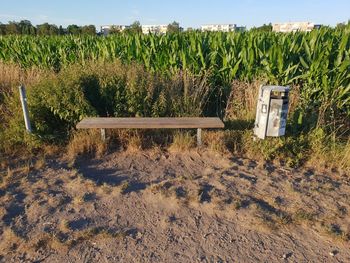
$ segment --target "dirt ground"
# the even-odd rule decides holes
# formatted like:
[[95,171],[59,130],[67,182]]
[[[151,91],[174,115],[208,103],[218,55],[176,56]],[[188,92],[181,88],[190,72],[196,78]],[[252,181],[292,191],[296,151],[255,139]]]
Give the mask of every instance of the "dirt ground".
[[307,170],[294,170],[269,164],[259,164],[251,160],[203,151],[180,153],[170,153],[153,150],[146,152],[119,152],[108,155],[101,159],[80,160],[72,167],[62,160],[47,160],[42,169],[17,172],[6,176],[0,188],[0,262],[6,262],[299,262],[350,262],[350,176],[336,172],[330,173]]

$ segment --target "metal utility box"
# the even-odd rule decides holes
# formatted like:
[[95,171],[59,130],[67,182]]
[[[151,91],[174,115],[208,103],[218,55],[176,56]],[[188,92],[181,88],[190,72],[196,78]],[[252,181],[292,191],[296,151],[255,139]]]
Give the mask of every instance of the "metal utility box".
[[261,86],[259,92],[256,115],[255,125],[254,129],[254,133],[258,138],[265,139],[266,136],[270,136],[274,137],[283,136],[285,132],[288,111],[289,97],[289,87],[279,86]]

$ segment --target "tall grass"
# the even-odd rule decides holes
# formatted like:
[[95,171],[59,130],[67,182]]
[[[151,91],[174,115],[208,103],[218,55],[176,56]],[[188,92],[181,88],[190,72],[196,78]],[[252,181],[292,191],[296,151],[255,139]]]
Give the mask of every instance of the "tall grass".
[[28,103],[35,133],[35,137],[27,135],[23,127],[23,119],[16,85],[7,87],[9,93],[4,98],[2,120],[0,132],[1,144],[4,148],[20,145],[25,141],[32,144],[42,141],[49,142],[65,142],[79,120],[87,116],[114,116],[118,117],[139,116],[159,117],[164,116],[201,116],[207,104],[210,88],[206,76],[196,77],[186,72],[179,72],[170,77],[147,72],[144,67],[134,63],[126,65],[116,61],[111,63],[97,62],[92,62],[88,65],[71,65],[57,73],[49,71],[43,72],[39,81],[33,81],[27,90]]

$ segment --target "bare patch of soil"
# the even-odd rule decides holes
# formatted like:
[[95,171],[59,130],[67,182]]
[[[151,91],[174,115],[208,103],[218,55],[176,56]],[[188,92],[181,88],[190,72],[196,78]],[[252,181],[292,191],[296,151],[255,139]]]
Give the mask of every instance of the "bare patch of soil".
[[321,173],[310,170],[293,170],[268,164],[261,165],[250,160],[206,152],[170,153],[157,151],[134,153],[121,152],[108,155],[101,159],[81,160],[71,169],[64,161],[50,160],[42,169],[30,172],[26,175],[15,174],[5,180],[0,189],[0,262],[6,262],[283,262],[350,262],[350,178],[346,175]]

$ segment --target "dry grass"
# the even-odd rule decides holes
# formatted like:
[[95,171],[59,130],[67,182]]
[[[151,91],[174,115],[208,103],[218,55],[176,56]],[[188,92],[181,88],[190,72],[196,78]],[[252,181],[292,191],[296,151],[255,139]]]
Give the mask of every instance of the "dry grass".
[[67,147],[67,156],[68,160],[73,161],[79,156],[89,156],[100,157],[107,152],[107,144],[101,138],[101,136],[98,130],[89,130],[87,131],[80,131],[75,133],[69,143]]
[[233,81],[230,95],[229,96],[227,106],[225,111],[225,115],[224,120],[235,120],[233,119],[248,120],[255,118],[256,104],[260,86],[262,81],[255,81],[250,84],[245,82],[237,81]]
[[46,164],[46,161],[44,156],[40,156],[35,162],[34,167],[35,170],[40,170],[44,168]]
[[21,83],[25,83],[29,86],[38,81],[47,70],[43,70],[38,68],[33,67],[28,69],[22,69],[19,65],[11,64],[0,62],[0,81],[2,89],[1,90],[2,92],[5,91],[4,87],[8,87],[17,86]]
[[103,194],[108,194],[108,195],[112,193],[113,191],[113,187],[107,184],[108,183],[103,183],[100,187],[99,189],[101,190]]
[[326,234],[329,236],[330,236],[336,240],[345,241],[349,241],[350,239],[350,232],[348,229],[346,230],[339,225],[335,223],[327,223],[321,222],[321,226],[325,234]]
[[299,223],[306,222],[313,222],[315,219],[316,215],[314,213],[307,211],[304,209],[299,209],[299,210],[295,212],[293,216],[293,220],[296,222],[301,222]]
[[[231,92],[228,99],[227,107],[226,107],[224,120],[251,120],[255,119],[257,99],[258,97],[260,86],[266,82],[263,80],[255,80],[251,83],[234,80],[232,84]],[[300,86],[292,86],[291,89],[289,99],[289,113],[293,113],[297,106],[299,101],[300,95]]]
[[142,150],[143,146],[143,142],[142,137],[140,134],[136,133],[135,134],[129,135],[128,140],[127,147],[127,151],[132,152],[137,152],[141,150]]
[[68,232],[70,231],[69,222],[68,220],[64,219],[62,219],[59,225],[59,229],[64,232]]
[[10,228],[5,228],[2,233],[1,238],[0,247],[1,251],[10,251],[8,252],[14,251],[25,241],[19,236]]
[[46,144],[42,146],[42,150],[44,157],[46,157],[51,158],[56,156],[60,154],[62,150],[59,146],[51,144]]
[[337,169],[344,174],[350,174],[350,140],[349,138],[346,144],[334,144],[330,147],[326,147],[324,144],[324,140],[312,140],[313,145],[312,146],[312,154],[306,164],[308,166],[310,166],[317,170],[332,169]]
[[204,131],[203,134],[203,138],[202,138],[204,145],[206,145],[208,148],[209,149],[215,152],[222,153],[227,153],[228,151],[226,144],[225,132],[221,131]]
[[179,152],[188,151],[193,148],[195,147],[195,141],[194,137],[189,133],[191,132],[178,132],[174,134],[173,141],[169,148],[169,151],[174,152]]
[[128,190],[130,187],[130,186],[129,182],[126,181],[124,182],[120,185],[120,192],[123,194],[125,194]]
[[7,174],[6,174],[8,178],[11,178],[13,176],[14,172],[10,167],[7,167]]

